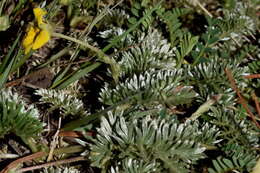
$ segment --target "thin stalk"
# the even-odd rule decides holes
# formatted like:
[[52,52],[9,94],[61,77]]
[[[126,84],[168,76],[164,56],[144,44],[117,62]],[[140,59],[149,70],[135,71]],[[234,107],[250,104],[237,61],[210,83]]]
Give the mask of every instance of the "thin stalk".
[[20,32],[17,37],[13,44],[12,45],[12,46],[8,52],[8,53],[5,57],[0,67],[0,72],[2,73],[6,67],[7,63],[8,63],[9,59],[14,51],[17,45],[19,40],[20,40],[21,32]]
[[[70,69],[71,65],[70,63],[63,71],[60,75],[57,76],[52,85],[50,88],[52,89],[58,86],[59,85],[65,80],[64,77]],[[79,44],[76,49],[72,55],[71,56],[70,61],[74,61],[77,56],[79,52]]]
[[99,62],[98,62],[91,64],[91,65],[77,71],[71,76],[65,77],[64,80],[62,79],[63,82],[60,85],[56,86],[56,89],[62,89],[66,87],[70,84],[74,82],[82,77],[88,73],[94,70],[102,64]]
[[33,153],[37,152],[38,151],[36,142],[35,141],[32,137],[28,138],[21,137],[21,138],[23,141],[23,142],[27,144]]
[[20,48],[19,50],[16,56],[17,56],[17,59],[16,60],[18,61],[14,66],[11,71],[12,72],[13,72],[23,65],[26,61],[27,59],[31,57],[32,53],[32,51],[29,53],[25,55],[23,55],[23,52]]
[[65,48],[61,50],[50,58],[47,62],[39,66],[38,69],[42,68],[46,66],[52,62],[65,55],[69,52],[69,49],[67,48]]
[[200,52],[198,56],[197,56],[195,60],[192,64],[192,66],[195,66],[198,62],[200,58],[203,54],[205,50],[205,47],[207,47],[207,43],[204,48],[203,46],[203,48]]
[[197,0],[197,4],[199,8],[203,11],[204,11],[204,13],[208,15],[208,16],[212,18],[213,16],[202,4],[198,1]]
[[0,5],[0,17],[2,14],[3,8],[6,1],[7,0],[2,0],[1,4]]
[[90,45],[87,43],[72,37],[70,37],[60,33],[54,33],[56,32],[52,33],[52,36],[62,38],[76,43],[90,49],[91,50],[97,53],[99,56],[102,55],[104,56],[105,54],[99,49],[91,45]]
[[[5,167],[0,173],[6,173],[13,168],[18,167],[16,166],[27,161],[36,160],[43,157],[45,157],[49,154],[46,152],[42,151],[40,152],[34,153],[30,155],[20,158],[12,162]],[[74,146],[64,148],[56,149],[55,148],[54,154],[56,155],[63,154],[78,153],[83,151],[86,149],[82,146],[78,145]]]

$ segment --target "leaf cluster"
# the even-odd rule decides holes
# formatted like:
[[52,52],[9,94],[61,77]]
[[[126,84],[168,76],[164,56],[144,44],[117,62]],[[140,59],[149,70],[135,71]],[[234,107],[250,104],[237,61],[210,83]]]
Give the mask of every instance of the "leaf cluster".
[[[160,118],[153,118],[148,114],[142,118],[138,119],[128,120],[122,116],[124,116],[123,112],[108,113],[108,118],[102,118],[101,126],[98,130],[97,138],[93,140],[94,143],[90,145],[91,149],[90,157],[93,166],[100,167],[103,171],[111,169],[111,172],[115,171],[134,172],[142,170],[146,172],[149,170],[152,172],[187,172],[187,168],[191,165],[196,163],[196,161],[205,157],[204,152],[206,148],[202,145],[209,145],[220,142],[217,139],[217,129],[214,127],[207,124],[202,125],[202,127],[196,122],[179,123],[176,119],[172,118],[168,119]],[[124,165],[128,162],[137,163],[137,165]],[[138,114],[138,112],[132,114],[133,117],[133,114]]]
[[78,116],[78,117],[87,115],[87,112],[86,112],[82,101],[77,98],[77,97],[72,95],[71,93],[70,95],[68,89],[66,94],[66,90],[62,90],[38,89],[35,94],[41,96],[40,101],[42,103],[52,104],[51,105],[49,109],[50,112],[54,110],[58,109],[63,112],[62,113],[63,116],[71,115],[74,116]]
[[5,90],[0,93],[0,130],[1,138],[8,134],[13,133],[23,139],[27,139],[31,137],[37,137],[41,132],[43,128],[43,124],[39,121],[38,117],[39,115],[37,109],[30,107],[26,108],[26,105],[18,95],[14,93],[9,90]]

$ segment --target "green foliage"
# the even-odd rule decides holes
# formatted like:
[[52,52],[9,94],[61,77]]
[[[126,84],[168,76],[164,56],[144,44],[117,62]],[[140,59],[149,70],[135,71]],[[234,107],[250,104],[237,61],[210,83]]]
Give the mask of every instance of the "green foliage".
[[221,98],[220,103],[224,104],[233,103],[229,101],[231,101],[234,96],[234,91],[230,87],[230,83],[227,78],[225,72],[225,68],[232,70],[233,75],[236,80],[239,87],[245,85],[245,80],[242,76],[249,70],[243,66],[243,68],[239,67],[239,61],[235,60],[231,60],[218,58],[212,58],[207,61],[209,62],[200,63],[199,65],[193,66],[185,65],[185,70],[187,78],[186,79],[186,83],[192,86],[194,86],[194,90],[199,94],[198,100],[202,101],[202,102],[206,101],[208,97],[219,94],[223,94]]
[[[126,72],[130,76],[134,74],[148,69],[165,68],[173,68],[175,65],[174,51],[172,50],[170,45],[167,41],[158,30],[150,29],[148,35],[143,32],[134,32],[133,34],[129,34],[123,39],[119,41],[115,48],[119,51],[113,58],[116,59],[121,66],[122,70],[121,72],[123,77]],[[114,28],[99,33],[101,37],[108,40],[110,43],[113,37],[121,35],[124,31],[120,28]],[[125,47],[130,47],[126,50],[122,51]]]
[[201,62],[206,61],[205,57],[210,57],[211,59],[212,54],[216,54],[216,49],[215,51],[214,47],[221,39],[221,32],[219,28],[219,27],[215,26],[218,24],[216,24],[218,20],[216,19],[207,18],[208,20],[208,22],[207,31],[201,35],[201,41],[197,43],[195,50],[197,50],[192,52],[192,57],[194,61],[193,60],[193,65],[196,65]]
[[[259,74],[260,72],[260,60],[256,60],[248,64],[249,69],[251,74]],[[251,80],[250,79],[250,83],[253,87],[258,88],[260,87],[260,79],[256,79],[258,78]]]
[[256,162],[255,156],[247,153],[246,155],[238,157],[233,156],[233,157],[229,159],[229,158],[218,157],[217,159],[212,161],[213,165],[213,168],[209,168],[209,173],[224,173],[232,171],[240,171],[238,172],[248,171],[252,170],[252,169]]
[[[155,30],[146,36],[141,35],[137,41],[138,44],[140,41],[140,46],[132,48],[114,57],[118,62],[121,68],[120,80],[116,88],[114,88],[108,84],[101,90],[100,99],[104,104],[112,105],[125,99],[130,97],[129,104],[137,104],[135,103],[144,104],[167,104],[176,105],[190,102],[193,97],[195,97],[195,93],[186,87],[182,88],[179,92],[173,92],[181,83],[183,72],[174,69],[175,63],[175,56],[173,51],[167,42],[157,30]],[[130,37],[130,42],[133,37]]]
[[180,39],[181,39],[179,47],[180,47],[180,50],[177,49],[175,52],[177,57],[178,62],[178,66],[176,67],[180,67],[183,63],[185,55],[186,56],[190,53],[196,44],[197,44],[198,40],[199,37],[195,36],[193,38],[189,32],[188,34],[184,34]]
[[180,27],[181,27],[181,23],[179,19],[178,18],[188,13],[189,10],[180,8],[175,8],[170,11],[164,11],[166,10],[162,8],[158,10],[157,9],[157,13],[160,18],[161,18],[164,23],[166,23],[168,32],[169,32],[170,40],[172,46],[176,46],[183,34],[183,32]]
[[131,78],[127,79],[123,82],[117,85],[116,89],[111,89],[107,85],[101,92],[101,101],[109,105],[112,105],[125,99],[129,97],[131,98],[128,104],[137,104],[135,103],[143,104],[147,104],[155,102],[161,104],[165,103],[165,101],[173,95],[173,90],[178,86],[181,79],[181,72],[176,70],[162,70],[160,71],[148,71],[143,74],[135,75]]
[[243,18],[238,18],[238,16],[232,15],[231,16],[227,16],[226,18],[218,20],[217,21],[216,25],[220,28],[222,33],[222,37],[226,37],[224,36],[228,35],[233,32],[241,32],[246,23],[245,24],[246,20]]
[[[247,51],[238,48],[236,41],[244,42],[235,35],[249,33],[247,29],[242,28],[246,25],[245,18],[239,17],[235,14],[217,19],[208,18],[208,26],[206,26],[206,32],[201,35],[193,36],[188,32],[184,33],[178,18],[188,13],[179,9],[167,12],[160,8],[156,11],[160,20],[166,24],[166,29],[170,36],[169,40],[165,40],[160,31],[149,28],[147,33],[138,31],[122,39],[117,46],[119,52],[113,57],[121,67],[121,71],[118,83],[106,83],[100,94],[100,99],[102,103],[112,106],[124,101],[129,101],[119,108],[131,113],[122,113],[118,117],[102,119],[101,126],[98,130],[97,138],[91,146],[91,158],[93,166],[99,167],[104,171],[108,169],[112,172],[165,172],[169,171],[184,172],[191,168],[189,162],[183,163],[184,159],[180,162],[172,159],[171,163],[177,170],[173,169],[159,159],[152,160],[146,159],[150,157],[142,154],[153,153],[151,148],[156,147],[161,150],[155,154],[164,153],[167,157],[166,161],[170,158],[167,154],[172,152],[167,151],[153,143],[150,147],[144,146],[136,149],[134,144],[138,145],[142,142],[146,145],[150,144],[152,133],[151,127],[143,125],[147,118],[147,114],[152,115],[158,108],[166,108],[183,105],[190,106],[188,103],[202,104],[216,95],[221,96],[208,112],[204,112],[199,121],[184,121],[186,126],[194,129],[186,130],[192,132],[194,144],[200,143],[209,148],[214,148],[217,142],[220,150],[219,158],[213,161],[213,167],[209,171],[222,172],[233,170],[250,171],[258,154],[250,154],[252,147],[258,147],[259,135],[253,123],[247,119],[245,111],[237,106],[235,99],[236,95],[232,89],[225,73],[226,68],[230,69],[238,86],[242,90],[249,85],[243,75],[252,72],[252,68],[257,69],[257,65],[252,63],[249,68],[243,64]],[[120,35],[122,28],[113,28],[101,33],[102,37],[108,40],[114,35]],[[233,149],[233,153],[228,152],[223,149],[235,143],[244,147],[243,151]],[[150,136],[139,139],[138,131],[143,134],[147,131]],[[185,151],[189,151],[188,147],[195,146],[181,143]],[[132,9],[132,13],[136,16],[140,15],[139,11]],[[182,124],[170,118],[167,123],[173,123]],[[161,119],[157,117],[152,119],[160,124]],[[236,107],[236,111],[231,111],[227,106]],[[210,132],[214,124],[215,131]],[[253,47],[246,49],[252,52]],[[168,140],[169,145],[174,140]],[[183,150],[177,146],[176,150]],[[160,133],[159,127],[156,133]],[[171,135],[177,134],[171,131]],[[156,154],[151,158],[157,158]],[[129,49],[122,49],[129,46]],[[202,135],[194,135],[199,133]]]
[[26,109],[25,104],[19,96],[9,90],[2,90],[0,94],[0,137],[4,137],[6,134],[13,133],[23,139],[26,139],[32,137],[37,137],[42,130],[42,124],[38,119],[38,111],[34,108],[32,106],[27,108]]
[[[8,78],[8,77],[12,71],[13,71],[15,62],[18,56],[19,55],[15,55],[14,58],[11,59],[11,55],[15,54],[15,51],[14,51],[17,46],[18,42],[20,38],[21,34],[18,35],[18,36],[12,45],[12,46],[9,51],[7,55],[4,58],[0,66],[0,87],[2,88],[6,82]],[[18,61],[17,64],[20,64],[21,61]],[[8,63],[9,61],[9,65]]]
[[133,16],[128,19],[128,21],[130,25],[134,25],[138,20],[140,17],[145,16],[146,16],[145,20],[143,20],[140,26],[142,31],[147,31],[152,24],[154,20],[154,18],[150,13],[149,15],[149,10],[150,12],[151,8],[145,8],[140,5],[142,4],[135,2],[137,3],[134,3],[130,10]]
[[224,2],[224,7],[228,9],[233,9],[235,7],[236,3],[236,1],[234,0],[224,0],[225,4]]
[[9,16],[5,15],[1,16],[0,17],[0,31],[4,31],[8,29],[10,27]]
[[65,5],[63,6],[67,6],[67,14],[69,19],[73,19],[71,18],[78,16],[85,15],[87,11],[89,8],[93,8],[96,4],[96,0],[90,1],[92,2],[81,0],[60,0],[60,4]]
[[[254,33],[257,29],[257,24],[259,24],[259,21],[255,19],[254,11],[255,12],[256,12],[254,8],[252,8],[252,4],[249,4],[251,3],[244,1],[246,2],[238,2],[236,3],[235,8],[230,11],[226,10],[224,10],[225,15],[224,19],[227,23],[223,25],[225,27],[221,29],[227,29],[224,31],[230,31],[230,29],[234,31],[233,32],[245,34],[250,34]],[[228,27],[226,26],[229,25]]]
[[81,78],[85,76],[89,73],[95,69],[102,64],[99,62],[97,62],[89,65],[89,63],[85,66],[77,70],[73,73],[71,75],[71,73],[64,77],[64,76],[69,68],[64,70],[60,77],[62,78],[59,80],[55,79],[57,80],[56,84],[55,82],[51,88],[59,89],[63,89],[67,87],[77,81]]
[[130,35],[129,42],[133,42],[132,45],[137,45],[124,52],[114,57],[118,62],[121,67],[121,79],[123,79],[127,76],[130,77],[135,74],[139,74],[143,72],[151,70],[164,69],[173,69],[175,65],[175,56],[173,51],[170,45],[160,32],[156,30],[151,30],[148,35],[138,33],[134,37],[138,37],[138,40],[134,42]]
[[39,89],[36,91],[36,95],[40,95],[41,97],[40,101],[43,103],[47,103],[52,105],[51,106],[49,109],[49,111],[54,111],[52,110],[58,109],[61,111],[63,116],[71,115],[80,117],[81,116],[85,116],[88,114],[87,113],[84,108],[83,102],[76,97],[76,96],[72,94],[71,95],[69,90],[61,90]]
[[[60,138],[60,145],[70,145],[75,142],[85,147],[84,155],[96,172],[124,173],[167,172],[179,173],[198,172],[222,173],[233,172],[250,172],[259,154],[259,130],[238,101],[237,95],[232,88],[224,69],[229,69],[250,110],[256,115],[257,112],[250,96],[253,91],[259,96],[259,79],[246,79],[244,75],[260,73],[259,63],[258,30],[259,21],[257,1],[241,0],[204,1],[200,0],[170,1],[148,0],[114,1],[56,0],[49,1],[43,0],[35,2],[25,0],[19,1],[3,0],[0,4],[0,25],[4,24],[0,34],[4,36],[1,40],[0,71],[0,87],[11,86],[25,95],[33,90],[40,98],[39,102],[50,109],[43,110],[44,113],[58,109],[61,115],[66,117],[66,121],[76,117],[78,119],[67,124],[62,120],[60,130],[79,130],[86,137],[67,142]],[[21,137],[33,152],[39,150],[34,142],[24,139],[37,136],[42,130],[42,124],[38,119],[36,109],[25,104],[16,94],[3,90],[0,94],[0,134],[2,138],[11,133]],[[53,27],[52,40],[47,46],[24,56],[21,44],[25,29],[33,19],[32,8],[39,6],[44,7],[48,12],[46,18]],[[40,67],[55,69],[55,77],[50,89],[35,89],[16,85],[23,84],[29,76],[23,76]],[[78,170],[71,167],[52,167],[42,172],[80,172],[84,167],[77,166]],[[41,137],[46,141],[54,141],[50,155],[65,151],[61,149],[55,150],[55,140],[50,140],[47,135]],[[82,88],[84,92],[84,104],[79,95]],[[57,41],[55,36],[72,42]],[[30,66],[37,61],[39,66]],[[53,127],[47,133],[52,134]],[[72,90],[71,85],[77,86]],[[40,117],[44,122],[46,118]],[[7,86],[6,81],[10,82]]]
[[127,11],[124,10],[114,9],[108,12],[110,13],[104,17],[102,21],[103,22],[99,24],[106,27],[108,26],[106,25],[112,25],[112,27],[118,27],[122,28],[122,26],[127,22],[125,21],[129,19],[129,14],[125,12]]
[[259,141],[260,133],[258,132],[257,132],[255,124],[251,121],[247,119],[246,118],[247,114],[241,108],[233,111],[222,107],[221,109],[219,108],[212,108],[212,112],[208,115],[212,117],[211,123],[216,125],[217,127],[221,129],[221,137],[226,140],[226,144],[229,145],[233,143],[249,147],[257,146],[259,145]]
[[[126,31],[121,28],[117,27],[111,27],[113,28],[100,32],[99,33],[99,37],[100,37],[105,40],[107,40],[105,41],[111,44],[114,38],[119,36],[123,34]],[[134,41],[135,37],[131,34],[126,35],[128,36],[121,38],[123,39],[118,40],[118,44],[114,45],[113,49],[114,48],[116,50],[120,50],[126,47],[130,46],[134,44]]]
[[[224,45],[226,45],[228,49],[225,49],[225,52],[219,52],[223,58],[223,53],[230,53],[233,57],[234,55],[230,52],[235,50],[247,41],[243,37],[248,34],[253,34],[256,30],[256,26],[254,20],[248,16],[244,10],[249,8],[240,6],[244,6],[240,3],[239,7],[235,10],[231,12],[229,11],[225,11],[224,16],[216,19],[207,17],[208,24],[206,33],[201,36],[203,42],[199,42],[196,47],[197,51],[192,51],[192,56],[194,60],[193,64],[195,65],[199,62],[205,61],[203,57],[211,56],[211,54],[215,54],[220,49],[215,49],[218,47],[222,47],[222,51],[223,45],[219,41],[225,41]],[[229,58],[229,56],[226,57]]]
[[[217,139],[217,129],[206,124],[201,127],[195,122],[180,123],[175,119],[171,118],[167,119],[159,118],[151,118],[148,113],[144,118],[139,119],[127,120],[123,117],[124,113],[120,112],[113,113],[109,111],[108,118],[102,118],[101,124],[96,138],[90,146],[91,150],[90,157],[93,166],[99,167],[104,171],[111,168],[114,172],[116,170],[126,172],[137,172],[140,170],[152,170],[152,172],[163,172],[167,171],[174,172],[187,172],[187,168],[196,163],[196,161],[205,157],[203,153],[206,149],[200,145],[202,143],[210,145],[219,142]],[[125,164],[130,162],[138,163],[136,167],[130,166],[126,166]]]

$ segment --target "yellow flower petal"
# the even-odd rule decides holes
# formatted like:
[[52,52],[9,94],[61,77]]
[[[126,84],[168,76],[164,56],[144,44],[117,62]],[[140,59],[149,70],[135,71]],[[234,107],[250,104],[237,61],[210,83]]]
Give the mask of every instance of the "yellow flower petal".
[[47,13],[44,9],[40,8],[34,8],[33,11],[35,17],[39,27],[40,25],[44,24],[43,18],[44,20],[44,15]]
[[28,46],[25,48],[25,54],[28,54],[32,48],[32,44]]
[[22,44],[25,48],[32,44],[37,33],[34,27],[33,26],[29,26],[28,30],[27,28],[27,33],[24,39],[23,40]]
[[41,30],[39,34],[37,36],[33,44],[32,49],[38,49],[40,48],[50,40],[50,32],[47,30]]
[[37,34],[38,34],[40,30],[39,29],[32,26],[29,26],[27,29],[27,33],[24,39],[23,40],[22,44],[25,49],[25,54],[29,53],[33,45],[33,43]]
[[37,25],[35,26],[29,26],[27,30],[27,33],[22,43],[25,49],[25,54],[29,53],[31,49],[35,50],[40,48],[50,40],[51,34],[51,30],[48,24],[44,22],[44,16],[47,12],[43,9],[39,8],[34,8],[33,10],[35,18],[37,22]]

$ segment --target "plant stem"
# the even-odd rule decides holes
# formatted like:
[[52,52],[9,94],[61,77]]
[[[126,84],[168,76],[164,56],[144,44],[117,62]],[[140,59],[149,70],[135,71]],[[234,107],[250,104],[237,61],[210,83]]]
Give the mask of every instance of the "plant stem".
[[0,5],[0,17],[2,15],[2,11],[5,3],[6,1],[7,0],[3,0]]
[[38,150],[37,145],[34,139],[32,138],[25,138],[21,137],[21,138],[29,147],[33,153],[37,152]]
[[36,68],[38,69],[42,68],[46,66],[52,62],[65,55],[69,53],[69,49],[67,48],[68,47],[64,48],[57,53],[50,57],[50,58],[47,62],[43,64]]
[[22,172],[20,173],[30,171],[43,168],[47,167],[60,165],[62,164],[66,164],[79,161],[85,160],[87,159],[82,156],[78,156],[78,157],[71,158],[63,160],[56,161],[52,162],[46,163],[39,165],[34,166],[20,169],[19,172]]
[[52,36],[62,38],[76,43],[90,49],[95,52],[100,56],[100,55],[104,56],[105,55],[102,50],[99,49],[95,47],[90,45],[87,43],[72,37],[70,37],[60,33],[54,33],[56,32],[52,33]]
[[198,1],[197,0],[197,4],[201,10],[205,12],[208,16],[212,18],[213,16],[202,4]]

